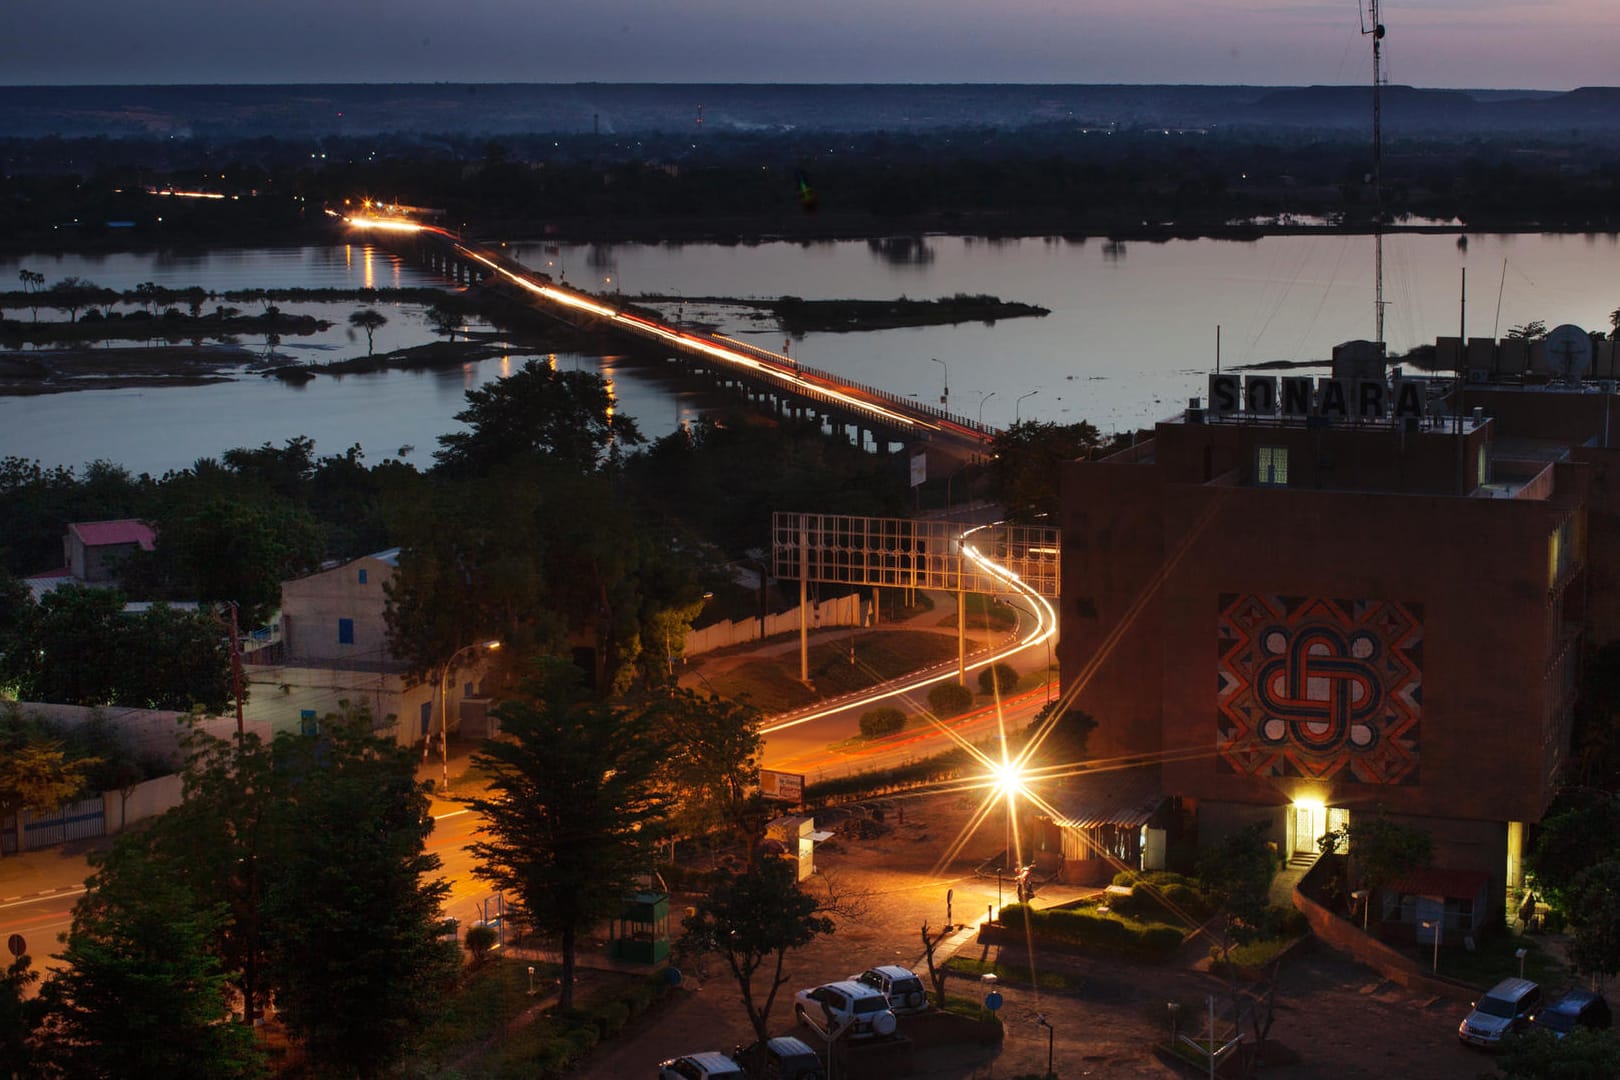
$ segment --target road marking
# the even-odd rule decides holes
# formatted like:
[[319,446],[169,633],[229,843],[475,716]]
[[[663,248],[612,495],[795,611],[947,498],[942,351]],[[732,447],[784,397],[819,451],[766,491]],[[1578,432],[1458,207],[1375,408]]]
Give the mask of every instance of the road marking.
[[0,910],[30,905],[57,898],[78,895],[83,893],[87,890],[82,886],[53,890],[34,894],[30,897],[20,898],[7,898],[7,902],[0,902]]

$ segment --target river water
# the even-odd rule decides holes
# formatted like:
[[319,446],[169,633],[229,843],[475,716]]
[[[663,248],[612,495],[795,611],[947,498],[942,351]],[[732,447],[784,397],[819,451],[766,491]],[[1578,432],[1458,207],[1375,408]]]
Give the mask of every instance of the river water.
[[[790,354],[810,365],[936,403],[947,389],[952,410],[1000,426],[1019,418],[1067,422],[1085,419],[1110,433],[1171,416],[1203,390],[1219,341],[1222,367],[1277,361],[1325,361],[1336,342],[1373,336],[1373,243],[1369,237],[1295,235],[1246,242],[1205,240],[1121,244],[1048,238],[996,241],[959,237],[803,244],[562,246],[512,245],[509,253],[582,289],[685,297],[924,298],[983,292],[1052,309],[1048,317],[850,334],[811,334],[790,343]],[[426,466],[438,435],[452,429],[465,392],[520,367],[529,354],[515,352],[453,370],[319,377],[299,388],[245,373],[226,383],[197,387],[96,390],[0,400],[0,452],[73,467],[100,458],[156,474],[232,448],[309,434],[324,454],[359,443],[370,461],[397,455]],[[1457,235],[1412,233],[1385,238],[1386,337],[1393,353],[1458,332],[1463,271],[1467,271],[1466,333],[1483,337],[1532,320],[1605,330],[1620,299],[1620,237],[1607,235]],[[382,287],[442,284],[391,255],[361,243],[209,252],[0,257],[0,282],[32,269],[52,283],[69,274],[122,290],[147,280],[174,288]],[[601,371],[613,378],[620,408],[654,437],[699,414],[705,400],[619,358],[562,355],[557,364]],[[283,304],[335,323],[319,337],[284,340],[278,351],[304,359],[363,355],[366,343],[345,322],[354,304]],[[772,348],[782,348],[783,334],[747,309],[693,299],[666,309]],[[377,305],[390,321],[377,332],[377,351],[430,341],[432,330],[414,305]]]

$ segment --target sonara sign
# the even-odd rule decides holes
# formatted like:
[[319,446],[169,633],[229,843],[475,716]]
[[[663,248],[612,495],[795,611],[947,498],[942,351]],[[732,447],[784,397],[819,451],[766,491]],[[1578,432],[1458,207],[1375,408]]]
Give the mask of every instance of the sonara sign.
[[1220,417],[1240,412],[1251,417],[1320,418],[1335,421],[1379,421],[1388,419],[1421,418],[1425,415],[1426,380],[1396,378],[1392,380],[1283,377],[1218,373],[1209,375],[1209,413]]

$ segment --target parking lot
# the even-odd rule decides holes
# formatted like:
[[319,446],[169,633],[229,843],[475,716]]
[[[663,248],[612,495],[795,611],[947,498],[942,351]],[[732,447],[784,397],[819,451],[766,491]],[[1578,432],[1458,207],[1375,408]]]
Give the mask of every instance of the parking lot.
[[[1036,971],[1062,969],[1079,989],[1058,993],[1002,984],[1004,1039],[998,1046],[936,1045],[919,1038],[913,1057],[913,1076],[947,1080],[1007,1078],[1046,1072],[1049,1045],[1058,1077],[1167,1077],[1181,1075],[1155,1058],[1152,1045],[1169,1035],[1169,1002],[1182,1002],[1182,1030],[1203,1030],[1191,1011],[1227,984],[1196,967],[1208,944],[1197,938],[1175,963],[1151,966],[1104,956],[1034,957]],[[956,923],[981,918],[996,899],[997,881],[972,877],[971,869],[998,848],[999,829],[970,842],[952,865],[937,873],[933,864],[968,817],[972,806],[954,795],[907,801],[903,825],[889,812],[884,834],[857,840],[846,830],[816,860],[844,891],[862,894],[866,914],[841,921],[836,933],[788,956],[785,982],[772,1009],[772,1034],[794,1034],[815,1046],[819,1036],[793,1021],[793,992],[842,978],[877,964],[901,964],[927,977],[919,930],[925,919],[935,931],[945,923],[947,889]],[[1473,1080],[1491,1069],[1489,1057],[1459,1046],[1454,1032],[1468,1002],[1418,997],[1320,946],[1289,962],[1280,981],[1266,1077],[1387,1080],[1396,1077]],[[735,983],[718,957],[686,965],[682,987],[608,1045],[598,1048],[574,1074],[589,1080],[653,1077],[658,1061],[685,1053],[731,1049],[754,1040]],[[957,936],[961,955],[995,960],[998,948],[978,945],[970,929]],[[948,989],[954,995],[983,997],[983,989],[973,981],[952,979]],[[1035,897],[1037,907],[1074,894],[1076,890],[1051,890]],[[867,1073],[854,1062],[837,1076],[857,1080]],[[892,1066],[872,1073],[891,1077]]]

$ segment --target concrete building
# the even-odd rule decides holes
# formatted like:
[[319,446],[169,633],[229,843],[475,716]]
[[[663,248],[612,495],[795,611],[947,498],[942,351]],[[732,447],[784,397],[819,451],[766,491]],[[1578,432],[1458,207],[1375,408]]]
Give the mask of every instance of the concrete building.
[[[1314,854],[1317,837],[1359,815],[1384,814],[1432,833],[1437,868],[1473,885],[1483,873],[1493,909],[1520,885],[1525,826],[1538,820],[1554,796],[1568,755],[1579,658],[1585,634],[1611,638],[1620,627],[1620,596],[1608,567],[1593,571],[1587,548],[1620,554],[1620,518],[1608,489],[1612,454],[1591,438],[1612,394],[1528,387],[1468,388],[1462,413],[1446,404],[1451,382],[1381,377],[1312,380],[1228,375],[1211,377],[1210,399],[1157,426],[1153,438],[1104,460],[1066,464],[1062,488],[1063,590],[1059,654],[1064,688],[1097,723],[1089,742],[1094,757],[1157,772],[1161,791],[1194,813],[1204,843],[1259,820],[1282,852]],[[1477,920],[1472,896],[1446,898],[1447,929]]]
[[118,584],[118,564],[135,552],[154,550],[155,533],[147,523],[132,519],[70,523],[63,534],[63,565],[22,579],[37,601],[46,593],[62,585],[109,586]]
[[244,656],[244,671],[252,689],[250,710],[256,718],[269,721],[276,730],[304,730],[328,713],[339,711],[343,702],[368,708],[379,730],[388,729],[402,745],[419,744],[431,734],[436,743],[442,721],[441,707],[447,704],[451,734],[489,735],[488,699],[482,694],[483,666],[461,668],[444,683],[444,702],[437,677],[413,684],[407,680],[407,665],[388,651],[385,588],[398,566],[399,548],[362,557],[283,584],[279,644]]

